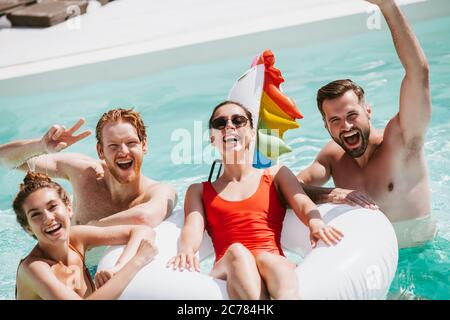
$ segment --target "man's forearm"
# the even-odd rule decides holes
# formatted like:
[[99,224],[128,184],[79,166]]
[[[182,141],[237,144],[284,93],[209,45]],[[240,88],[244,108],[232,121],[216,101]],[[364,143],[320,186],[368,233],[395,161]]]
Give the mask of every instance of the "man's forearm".
[[139,208],[132,208],[127,210],[113,214],[98,221],[94,221],[94,225],[99,226],[104,226],[127,225],[144,225],[152,227],[156,227],[162,220],[157,217],[158,215],[153,214],[148,210],[143,209]]
[[390,29],[396,50],[400,60],[406,71],[406,75],[420,76],[425,74],[428,67],[427,59],[413,31],[409,25],[399,7],[394,0],[386,0],[379,6],[385,18]]
[[144,224],[143,214],[141,212],[133,210],[128,210],[119,212],[107,217],[106,217],[94,222],[95,226],[107,227],[105,226],[128,225],[140,225]]
[[335,188],[318,187],[304,184],[303,182],[300,182],[301,185],[306,194],[314,203],[319,204],[327,202],[329,202],[329,195],[334,189]]
[[32,140],[23,140],[11,142],[0,146],[0,163],[5,166],[14,168],[21,165],[31,158],[40,155],[45,154],[46,152],[45,148],[40,139],[36,139]]

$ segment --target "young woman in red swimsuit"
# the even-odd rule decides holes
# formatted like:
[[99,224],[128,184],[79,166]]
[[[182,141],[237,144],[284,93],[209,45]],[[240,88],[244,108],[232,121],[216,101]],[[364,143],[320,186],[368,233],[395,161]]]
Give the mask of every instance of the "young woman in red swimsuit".
[[[39,241],[25,259],[20,262],[17,273],[16,282],[16,299],[27,300],[50,299],[117,299],[138,271],[152,260],[157,253],[157,249],[153,245],[155,234],[151,228],[143,226],[118,226],[110,227],[76,226],[70,227],[70,218],[72,214],[72,209],[68,195],[62,187],[43,174],[29,172],[20,186],[20,190],[13,203],[13,207],[20,225],[31,235]],[[128,244],[116,264],[111,270],[102,270],[95,275],[95,285],[84,263],[84,254],[88,249],[96,246]]]
[[227,281],[227,289],[231,299],[299,299],[298,290],[294,264],[284,256],[280,242],[282,226],[287,204],[291,207],[302,222],[310,228],[312,246],[320,239],[329,245],[341,241],[342,233],[324,223],[316,206],[305,194],[293,173],[286,167],[274,167],[264,170],[253,168],[249,150],[250,143],[255,137],[251,114],[243,105],[226,100],[215,108],[209,121],[211,143],[218,148],[222,155],[224,167],[224,172],[217,181],[194,184],[188,188],[185,199],[185,222],[180,238],[179,253],[168,262],[168,266],[181,270],[186,269],[200,271],[199,262],[196,256],[205,228],[211,237],[217,258],[210,275]]

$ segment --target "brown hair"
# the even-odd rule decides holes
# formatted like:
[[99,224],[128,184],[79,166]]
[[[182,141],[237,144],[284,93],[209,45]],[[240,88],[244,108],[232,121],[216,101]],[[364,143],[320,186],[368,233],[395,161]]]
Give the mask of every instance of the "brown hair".
[[346,79],[342,80],[336,80],[327,84],[318,90],[317,95],[317,105],[319,110],[325,119],[325,115],[323,111],[323,101],[338,98],[345,94],[347,91],[352,90],[357,95],[359,103],[364,102],[364,90],[358,85],[350,79]]
[[99,120],[96,127],[96,133],[97,143],[101,145],[102,143],[102,130],[105,125],[109,122],[118,122],[122,121],[130,123],[136,130],[141,143],[142,142],[146,142],[147,139],[146,128],[139,112],[135,111],[132,109],[125,109],[119,108],[117,109],[113,109],[103,114]]
[[62,201],[66,206],[70,205],[70,201],[69,197],[67,193],[62,186],[55,182],[50,179],[47,175],[40,173],[28,171],[22,183],[19,187],[19,191],[14,200],[12,205],[15,212],[17,220],[21,227],[26,230],[29,225],[27,219],[26,214],[23,209],[23,205],[26,199],[33,193],[44,188],[54,189]]
[[213,110],[213,111],[209,120],[209,129],[213,128],[212,127],[212,121],[214,120],[214,116],[217,110],[221,107],[228,104],[233,104],[241,108],[245,113],[250,123],[250,127],[253,128],[253,124],[252,113],[244,106],[240,103],[234,101],[226,100],[217,105]]

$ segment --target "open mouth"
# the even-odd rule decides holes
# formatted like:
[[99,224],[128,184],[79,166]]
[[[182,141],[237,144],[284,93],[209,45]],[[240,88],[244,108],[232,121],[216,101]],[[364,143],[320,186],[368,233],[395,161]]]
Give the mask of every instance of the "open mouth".
[[117,161],[116,163],[119,168],[123,170],[127,170],[131,168],[133,164],[133,160],[128,160],[126,161]]
[[223,142],[226,143],[230,143],[237,142],[239,141],[239,137],[235,136],[224,136],[223,138]]
[[62,224],[58,223],[59,224],[55,224],[45,229],[44,231],[46,234],[53,235],[57,233],[62,227]]
[[361,135],[359,131],[357,130],[353,130],[351,131],[341,135],[342,139],[349,147],[353,148],[359,145],[361,141]]

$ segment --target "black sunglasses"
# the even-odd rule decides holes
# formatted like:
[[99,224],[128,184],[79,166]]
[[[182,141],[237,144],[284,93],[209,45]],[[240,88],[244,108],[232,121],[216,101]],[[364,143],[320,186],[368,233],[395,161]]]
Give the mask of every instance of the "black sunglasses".
[[233,125],[237,128],[243,127],[247,124],[248,120],[249,119],[245,117],[246,116],[234,114],[236,115],[233,115],[229,118],[225,117],[219,117],[211,121],[211,127],[218,130],[221,130],[225,128],[229,119],[231,118]]

